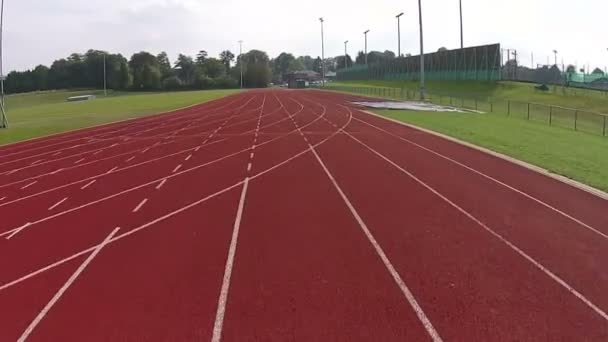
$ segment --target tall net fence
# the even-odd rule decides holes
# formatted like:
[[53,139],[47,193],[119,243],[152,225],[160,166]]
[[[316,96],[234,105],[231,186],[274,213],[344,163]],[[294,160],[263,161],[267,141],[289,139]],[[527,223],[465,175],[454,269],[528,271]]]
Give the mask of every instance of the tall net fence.
[[[472,47],[461,49],[440,51],[424,55],[425,78],[431,80],[466,80],[495,81],[501,79],[501,53],[500,44]],[[396,58],[366,65],[359,65],[337,71],[337,77],[338,81],[355,80],[420,80],[420,56],[409,56]]]

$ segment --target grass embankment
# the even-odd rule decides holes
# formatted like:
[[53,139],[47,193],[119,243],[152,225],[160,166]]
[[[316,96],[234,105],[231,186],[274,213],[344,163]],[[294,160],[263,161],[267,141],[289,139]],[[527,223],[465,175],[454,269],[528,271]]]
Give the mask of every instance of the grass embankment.
[[[198,91],[159,93],[145,93],[111,92],[106,98],[101,91],[54,91],[6,96],[6,105],[9,122],[9,129],[0,130],[0,145],[52,134],[128,119],[146,116],[209,101],[232,94],[239,90],[214,90],[210,91]],[[65,102],[68,97],[85,94],[92,94],[97,95],[98,99],[82,102]]]

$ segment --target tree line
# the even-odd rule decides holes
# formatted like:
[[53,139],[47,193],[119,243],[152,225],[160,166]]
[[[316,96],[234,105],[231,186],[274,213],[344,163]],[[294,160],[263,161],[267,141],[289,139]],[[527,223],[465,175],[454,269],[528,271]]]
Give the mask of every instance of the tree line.
[[[283,52],[271,60],[266,52],[259,50],[252,50],[244,54],[239,58],[229,50],[222,51],[217,58],[209,56],[205,50],[200,50],[196,56],[189,56],[185,54],[179,54],[176,60],[172,62],[165,51],[155,55],[145,51],[133,54],[129,59],[120,54],[114,54],[104,51],[92,49],[83,54],[74,53],[67,57],[54,61],[50,67],[39,65],[31,70],[9,72],[5,82],[6,93],[12,93],[64,89],[102,89],[104,85],[104,60],[106,73],[106,84],[108,89],[143,91],[236,88],[240,86],[241,63],[243,67],[243,86],[249,88],[265,87],[272,83],[278,84],[286,81],[286,74],[297,71],[310,70],[321,73],[323,68],[323,62],[320,57],[304,56],[297,57],[290,53]],[[354,64],[349,55],[325,58],[325,72],[331,72]],[[395,58],[395,54],[390,51],[381,52],[373,51],[368,54],[369,63]],[[355,64],[365,64],[365,53],[359,52]]]

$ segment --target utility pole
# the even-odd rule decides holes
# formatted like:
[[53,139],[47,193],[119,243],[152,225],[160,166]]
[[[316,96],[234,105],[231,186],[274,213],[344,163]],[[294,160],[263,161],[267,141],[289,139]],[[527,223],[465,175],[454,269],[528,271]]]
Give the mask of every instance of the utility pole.
[[243,73],[243,69],[242,50],[242,45],[243,41],[241,40],[239,40],[239,58],[240,64],[240,88],[243,89],[244,85]]
[[401,33],[400,26],[400,17],[403,16],[404,13],[402,12],[396,16],[398,25],[398,57],[401,57],[401,36],[400,31]]
[[321,56],[322,60],[322,86],[325,87],[325,77],[326,79],[325,71],[325,67],[324,48],[324,20],[322,17],[318,20],[320,20],[321,26],[321,32],[322,58]]
[[8,121],[5,110],[5,105],[4,82],[6,77],[3,72],[3,28],[4,6],[4,0],[1,1],[0,16],[0,128],[8,128]]
[[554,64],[557,68],[558,63],[557,62],[557,56],[558,52],[557,50],[553,50],[554,55],[555,59],[555,64]]
[[344,60],[345,64],[345,69],[348,69],[348,63],[347,56],[348,58],[347,49],[347,45],[349,41],[347,39],[344,43],[345,48],[344,52],[345,51],[344,57],[345,61]]
[[463,25],[462,4],[462,0],[459,0],[460,10],[460,31],[461,49],[465,48],[464,47],[463,36]]
[[365,64],[367,67],[368,63],[368,46],[367,35],[370,31],[369,29],[364,32],[365,40]]
[[420,50],[420,96],[421,100],[425,100],[426,87],[425,86],[425,66],[424,49],[423,26],[421,0],[418,0],[419,10],[419,18]]

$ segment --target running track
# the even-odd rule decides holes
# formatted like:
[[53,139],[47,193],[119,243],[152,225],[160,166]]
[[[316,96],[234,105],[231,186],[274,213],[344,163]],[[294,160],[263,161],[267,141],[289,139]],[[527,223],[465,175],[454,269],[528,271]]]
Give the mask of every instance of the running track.
[[0,341],[467,341],[608,341],[608,220],[606,200],[488,154],[367,114],[349,104],[353,97],[315,91],[251,91],[175,112],[0,147]]

